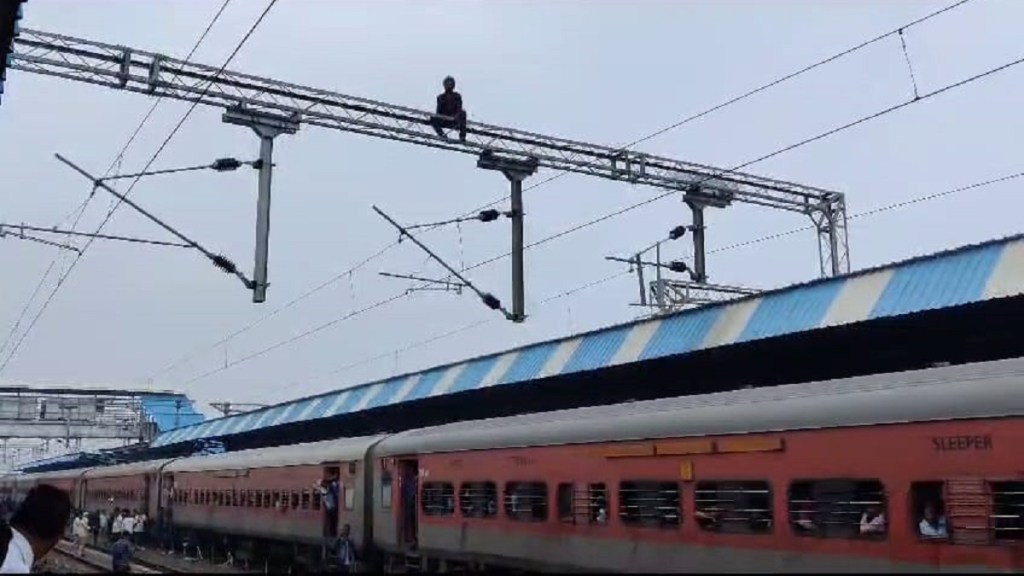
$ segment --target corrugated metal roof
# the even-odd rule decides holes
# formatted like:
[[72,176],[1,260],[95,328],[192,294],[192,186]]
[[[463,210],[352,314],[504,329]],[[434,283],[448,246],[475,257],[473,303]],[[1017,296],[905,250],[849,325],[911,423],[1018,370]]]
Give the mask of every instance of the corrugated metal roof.
[[219,435],[228,435],[289,422],[311,420],[429,397],[499,385],[511,385],[541,378],[578,372],[827,327],[1022,294],[1024,290],[1024,235],[1017,235],[854,273],[843,277],[818,280],[732,301],[608,328],[520,348],[295,401],[251,413],[236,415],[160,434],[153,446],[161,446]]
[[160,432],[166,432],[177,428],[194,425],[202,422],[206,419],[201,413],[197,412],[191,399],[183,395],[162,395],[144,395],[140,397],[143,411],[150,420],[156,423]]

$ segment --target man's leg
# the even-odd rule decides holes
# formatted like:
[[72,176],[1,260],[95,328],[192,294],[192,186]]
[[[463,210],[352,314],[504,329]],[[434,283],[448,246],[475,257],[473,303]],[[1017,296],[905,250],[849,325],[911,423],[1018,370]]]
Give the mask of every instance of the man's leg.
[[431,118],[430,123],[433,128],[438,136],[442,138],[446,138],[443,128],[445,127],[446,121],[441,117],[436,115],[432,115]]
[[464,142],[466,140],[467,126],[467,115],[465,110],[461,110],[456,117],[456,123],[458,127],[459,131],[459,139]]

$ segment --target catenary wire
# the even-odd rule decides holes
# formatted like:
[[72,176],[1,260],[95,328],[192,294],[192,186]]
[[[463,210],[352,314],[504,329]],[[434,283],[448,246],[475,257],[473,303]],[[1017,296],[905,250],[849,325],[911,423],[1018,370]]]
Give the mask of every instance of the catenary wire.
[[[942,87],[907,101],[897,104],[776,150],[730,169],[723,169],[701,181],[713,180],[724,174],[739,170],[791,151],[892,113],[910,105],[922,102],[951,90],[980,80],[1024,62],[1024,57],[1015,60]],[[308,330],[202,374],[188,381],[190,384],[226,370],[239,364],[262,356],[285,345],[293,343],[337,324],[351,319],[384,305],[408,296],[412,292],[404,291],[338,318],[333,319]],[[610,218],[675,194],[677,191],[670,191],[544,238],[523,248],[532,248],[583,229]],[[508,257],[511,253],[505,253],[479,262],[465,269],[469,271]]]
[[[11,340],[27,314],[29,309],[59,260],[59,254],[50,263],[43,273],[0,348],[0,354],[2,354]],[[128,150],[134,142],[163,99],[162,95],[157,97],[153,104],[136,127],[133,132],[104,173],[104,177],[108,176],[115,167],[119,165]],[[184,61],[189,62],[232,0],[225,0],[206,28],[194,44]],[[95,194],[91,192],[82,203],[60,221],[64,222],[74,217],[70,230],[76,230],[79,223]]]
[[[917,19],[794,71],[687,117],[631,142],[617,151],[621,152],[724,109],[842,58],[909,29],[966,4],[972,0],[960,0]],[[383,247],[354,266],[336,275],[281,306],[227,335],[213,344],[195,348],[148,378],[150,381],[186,363],[198,355],[214,349],[248,332],[287,309],[341,280],[381,257],[401,243],[395,241]],[[569,174],[569,172],[559,172],[539,182],[526,186],[524,192],[533,190]],[[503,202],[510,197],[506,195],[465,213],[458,218],[464,218]],[[442,227],[443,223],[428,227],[421,235]]]
[[[435,342],[446,339],[480,326],[502,320],[497,317],[489,317],[426,338],[387,352],[346,364],[325,374],[305,380],[306,382],[324,379],[383,359],[390,358]],[[975,190],[1007,182],[1024,177],[1024,171],[978,182],[939,192],[917,197],[850,215],[847,219],[863,218],[968,191]],[[814,229],[813,226],[805,226],[787,231],[763,236],[750,240],[729,245],[709,251],[709,253],[718,253],[742,248]],[[540,302],[540,306],[632,273],[626,270],[617,273],[557,294]],[[301,381],[293,383],[299,385]]]
[[[71,263],[65,273],[60,276],[56,285],[19,339],[15,343],[7,357],[0,366],[1,375],[24,341],[61,288],[68,277],[80,261],[86,251],[96,239],[91,237],[85,244],[80,252]],[[213,85],[212,80],[203,91],[193,100],[192,104],[140,172],[146,173],[181,128]],[[262,22],[278,0],[270,0],[267,6],[213,77],[215,79],[219,76],[236,56]],[[94,233],[99,234],[123,202],[120,198],[117,203],[109,210]],[[141,175],[133,180],[124,194],[125,197],[129,196],[142,177]]]

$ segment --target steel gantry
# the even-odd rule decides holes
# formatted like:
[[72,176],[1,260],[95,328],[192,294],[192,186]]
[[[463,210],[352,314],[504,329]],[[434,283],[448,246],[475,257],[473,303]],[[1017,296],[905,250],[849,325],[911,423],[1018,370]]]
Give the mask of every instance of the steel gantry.
[[[258,211],[257,274],[265,291],[266,237],[269,228],[270,140],[279,133],[293,133],[302,125],[318,126],[480,156],[485,164],[495,159],[644,185],[679,192],[697,220],[701,220],[705,207],[724,207],[736,201],[809,215],[818,233],[821,275],[832,276],[849,272],[845,199],[842,193],[659,156],[470,121],[466,141],[438,137],[430,125],[430,112],[183,61],[156,53],[25,28],[15,42],[11,68],[155,96],[192,101],[227,109],[226,122],[250,126],[261,136],[265,174],[261,174],[261,191]],[[514,200],[521,200],[521,178],[510,178]],[[703,235],[694,237],[699,259],[703,262]],[[521,252],[521,234],[513,234],[513,253]]]

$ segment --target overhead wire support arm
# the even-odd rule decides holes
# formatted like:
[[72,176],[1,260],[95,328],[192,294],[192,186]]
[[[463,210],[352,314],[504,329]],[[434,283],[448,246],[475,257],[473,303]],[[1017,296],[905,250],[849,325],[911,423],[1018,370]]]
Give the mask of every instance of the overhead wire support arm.
[[197,64],[150,52],[41,31],[26,29],[15,41],[16,50],[10,68],[150,95],[186,100],[229,109],[243,107],[252,113],[282,115],[299,124],[313,125],[409,143],[470,154],[488,151],[524,160],[533,159],[542,167],[686,193],[695,184],[705,191],[735,201],[810,215],[818,232],[823,275],[832,276],[848,272],[845,201],[842,193],[710,166],[601,145],[587,143],[477,122],[468,122],[465,142],[437,137],[429,123],[433,113],[426,111]]
[[422,242],[414,236],[408,232],[408,230],[376,206],[372,206],[373,210],[398,230],[402,237],[407,237],[431,257],[440,264],[466,287],[474,292],[488,308],[502,312],[508,320],[514,320],[513,316],[508,310],[504,308],[499,299],[493,295],[482,291],[456,270],[436,254]]
[[95,177],[60,154],[55,154],[57,159],[91,181],[95,187],[102,188],[141,214],[204,255],[216,266],[226,273],[236,275],[249,290],[253,289],[254,283],[245,276],[230,259],[222,255],[214,254],[197,242],[186,236],[147,211],[129,198],[115,190],[102,180]]
[[[189,244],[166,241],[106,234],[91,233],[73,230],[66,230],[53,227],[49,228],[17,224],[0,223],[0,237],[12,233],[8,231],[27,231],[45,233],[68,236],[87,237],[103,240],[127,242],[159,246],[186,248],[190,249],[195,248]],[[68,248],[78,251],[77,248],[38,239],[34,240],[41,241]],[[16,236],[28,239],[34,239],[19,234]]]
[[209,164],[199,165],[186,167],[157,170],[127,174],[121,174],[100,178],[101,181],[108,181],[134,178],[175,174],[195,171],[210,170],[221,172],[232,171],[244,166],[250,166],[258,170],[262,162],[260,160],[248,161],[241,161],[234,158],[220,158]]
[[435,290],[452,291],[461,294],[463,288],[468,288],[467,284],[460,282],[453,282],[449,280],[427,278],[414,275],[400,274],[384,272],[379,272],[379,276],[422,282],[428,284],[428,286],[411,288],[406,291],[411,292],[423,290]]
[[81,250],[77,247],[25,234],[24,232],[14,233],[8,231],[4,229],[4,225],[0,225],[0,239],[7,238],[9,237],[54,247],[61,249],[75,252],[80,254]]

